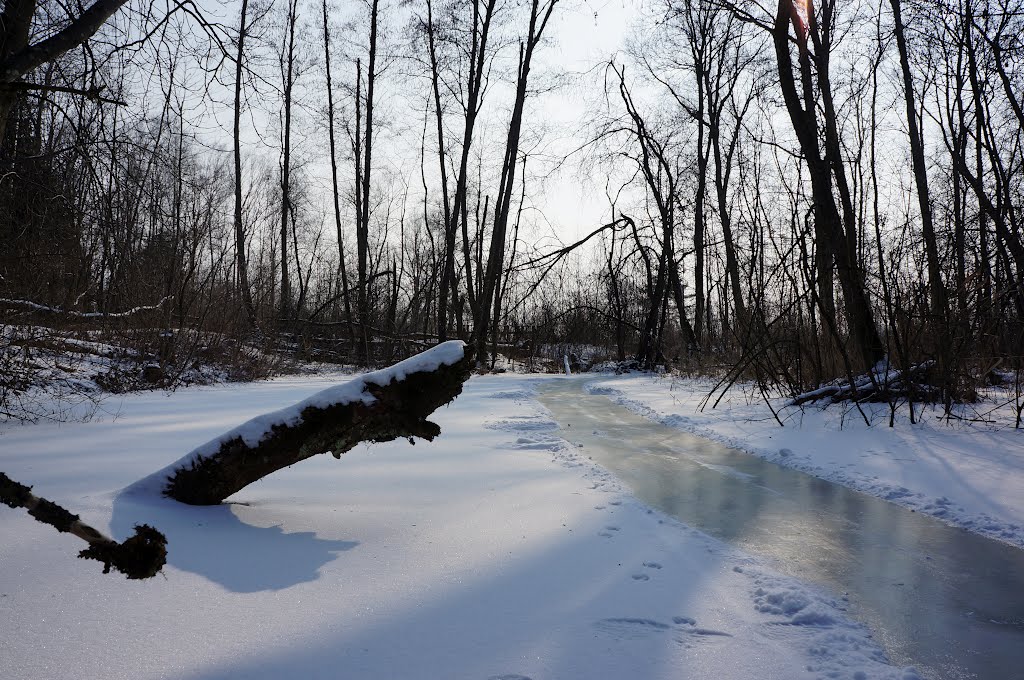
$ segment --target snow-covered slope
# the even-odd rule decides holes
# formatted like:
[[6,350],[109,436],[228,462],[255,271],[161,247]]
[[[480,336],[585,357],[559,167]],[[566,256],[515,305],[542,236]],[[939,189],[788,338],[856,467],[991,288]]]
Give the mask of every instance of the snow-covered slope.
[[556,425],[533,399],[528,378],[473,377],[460,398],[434,415],[443,432],[432,444],[399,442],[356,448],[337,461],[324,455],[266,478],[219,507],[187,507],[165,499],[124,495],[120,489],[239,423],[322,390],[326,383],[308,378],[127,396],[113,416],[86,423],[9,426],[0,435],[0,469],[122,538],[135,522],[150,522],[169,537],[169,563],[164,576],[140,583],[100,573],[96,565],[74,559],[77,542],[14,511],[0,508],[0,676],[23,679],[290,678],[533,680],[682,679],[916,678],[912,670],[889,667],[866,629],[848,620],[831,596],[774,573],[756,560],[641,505],[609,475],[555,435]]

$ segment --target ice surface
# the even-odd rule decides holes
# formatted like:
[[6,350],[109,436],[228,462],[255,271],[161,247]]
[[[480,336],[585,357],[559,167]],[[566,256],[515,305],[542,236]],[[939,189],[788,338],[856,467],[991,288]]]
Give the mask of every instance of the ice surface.
[[1024,430],[991,423],[959,422],[952,426],[926,410],[913,425],[902,415],[892,429],[888,427],[887,405],[862,404],[876,424],[868,427],[857,413],[836,405],[828,408],[787,406],[785,399],[777,399],[773,405],[786,427],[780,428],[760,398],[750,400],[741,388],[727,395],[717,408],[700,406],[714,384],[707,381],[658,378],[649,376],[629,376],[602,380],[587,386],[590,393],[607,395],[635,411],[672,427],[741,449],[771,461],[884,499],[993,538],[1024,548]]

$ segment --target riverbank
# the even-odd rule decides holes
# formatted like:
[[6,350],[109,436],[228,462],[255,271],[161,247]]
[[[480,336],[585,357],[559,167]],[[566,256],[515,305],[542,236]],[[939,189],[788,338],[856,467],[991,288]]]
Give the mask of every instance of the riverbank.
[[1011,417],[991,419],[996,422],[946,421],[938,410],[924,410],[912,425],[905,409],[898,414],[894,428],[888,428],[888,406],[876,404],[864,404],[873,425],[867,426],[859,413],[848,405],[791,407],[781,399],[771,401],[771,410],[754,389],[733,388],[715,408],[703,402],[715,384],[709,380],[635,375],[595,380],[588,389],[606,395],[637,412],[659,422],[743,450],[770,461],[876,496],[982,535],[1024,548],[1024,430],[1014,430]]

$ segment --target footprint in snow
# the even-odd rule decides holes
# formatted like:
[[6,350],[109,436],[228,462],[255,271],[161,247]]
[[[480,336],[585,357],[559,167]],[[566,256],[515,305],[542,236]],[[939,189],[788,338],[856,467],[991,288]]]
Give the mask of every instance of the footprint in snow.
[[671,626],[662,622],[651,619],[627,617],[616,617],[599,620],[594,625],[599,631],[613,636],[618,639],[624,640],[631,639],[639,639],[658,634],[664,633],[671,630]]
[[657,562],[650,561],[645,563],[644,561],[643,566],[650,569],[661,569],[662,565]]
[[619,531],[620,527],[612,525],[610,525],[605,527],[606,530],[611,531]]
[[710,643],[715,637],[733,637],[729,634],[724,632],[706,629],[696,628],[692,628],[679,631],[672,637],[676,642],[685,648],[691,649],[698,645]]
[[701,637],[732,637],[732,635],[726,632],[709,629],[695,627],[690,629],[684,629],[684,632],[690,635]]
[[609,532],[605,531],[599,531],[597,535],[601,537],[609,538],[613,537],[613,534]]
[[636,581],[646,581],[650,580],[650,576],[642,573],[632,574],[632,579]]
[[696,643],[706,642],[709,638],[720,637],[732,637],[731,634],[721,631],[696,626],[696,621],[692,617],[678,616],[674,616],[673,621],[679,628],[676,629],[674,639],[679,643],[689,648]]

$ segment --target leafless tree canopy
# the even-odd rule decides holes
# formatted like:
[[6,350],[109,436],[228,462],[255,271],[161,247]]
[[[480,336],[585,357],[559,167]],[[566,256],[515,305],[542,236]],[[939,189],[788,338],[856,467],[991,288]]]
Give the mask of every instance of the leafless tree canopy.
[[[533,366],[555,347],[652,368],[662,364],[755,380],[764,389],[797,396],[837,378],[853,389],[881,362],[924,381],[900,387],[907,399],[970,400],[980,385],[1020,375],[1024,350],[1024,67],[1024,6],[1020,0],[883,0],[839,3],[834,0],[650,0],[636,9],[628,47],[583,73],[562,71],[553,50],[565,30],[585,24],[576,7],[554,0],[279,0],[241,0],[214,11],[190,3],[140,4],[101,0],[87,7],[5,0],[0,30],[0,278],[6,362],[25,349],[13,339],[52,309],[47,323],[72,328],[141,307],[153,308],[132,325],[137,344],[171,366],[196,353],[168,345],[189,338],[364,365],[382,364],[453,336],[470,342],[483,368],[503,358]],[[545,216],[544,206],[560,200],[551,178],[596,187],[604,210],[578,241]],[[547,120],[559,92],[586,105],[583,120],[570,131]]]

